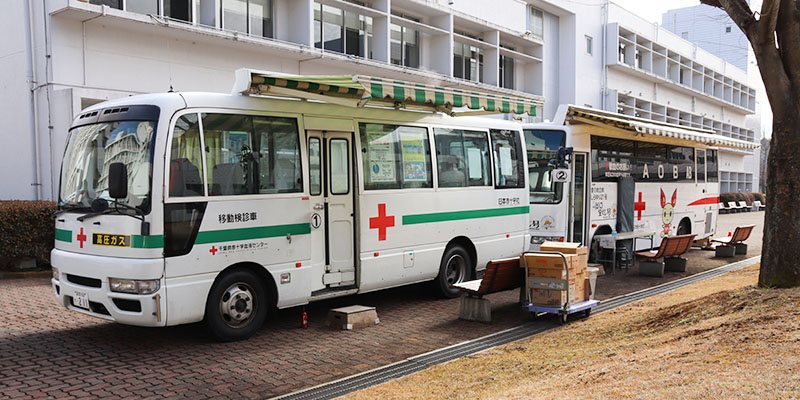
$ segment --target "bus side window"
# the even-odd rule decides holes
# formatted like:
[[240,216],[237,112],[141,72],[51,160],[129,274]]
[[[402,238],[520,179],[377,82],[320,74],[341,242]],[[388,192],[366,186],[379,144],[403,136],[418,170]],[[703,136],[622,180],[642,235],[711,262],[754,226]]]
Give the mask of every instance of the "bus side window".
[[429,188],[433,187],[431,166],[430,149],[427,129],[422,127],[404,126],[375,123],[359,123],[359,132],[363,156],[363,163],[364,189],[369,190],[394,189]]
[[491,186],[489,152],[489,145],[485,132],[467,131],[457,129],[435,128],[434,135],[436,144],[439,180],[439,187]]
[[175,197],[204,196],[204,192],[202,179],[201,158],[202,151],[198,126],[198,114],[187,114],[182,116],[176,121],[171,145],[170,160],[169,195]]
[[257,193],[294,193],[303,191],[303,186],[298,129],[297,120],[293,118],[271,117],[254,117],[255,140],[259,143],[259,160]]
[[310,170],[309,174],[310,184],[310,195],[315,196],[321,194],[321,150],[320,139],[316,137],[311,137],[309,140],[309,166]]
[[520,174],[524,168],[520,156],[520,146],[518,137],[515,131],[507,130],[491,130],[490,133],[492,141],[493,149],[495,184],[495,188],[522,188],[524,184],[524,177]]
[[203,114],[202,123],[206,155],[207,183],[209,195],[215,196],[224,195],[236,195],[253,193],[254,185],[254,168],[257,162],[253,154],[253,125],[252,118],[244,115],[222,114]]

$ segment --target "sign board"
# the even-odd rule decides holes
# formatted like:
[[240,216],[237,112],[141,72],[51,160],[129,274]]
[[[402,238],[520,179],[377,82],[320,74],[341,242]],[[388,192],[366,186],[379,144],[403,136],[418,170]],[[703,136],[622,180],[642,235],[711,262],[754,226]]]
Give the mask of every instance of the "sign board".
[[615,249],[616,242],[616,238],[612,237],[603,236],[598,238],[599,246],[600,248],[607,249]]
[[556,169],[552,170],[553,181],[558,182],[565,183],[570,181],[571,173],[569,169],[564,169],[558,168],[560,169]]

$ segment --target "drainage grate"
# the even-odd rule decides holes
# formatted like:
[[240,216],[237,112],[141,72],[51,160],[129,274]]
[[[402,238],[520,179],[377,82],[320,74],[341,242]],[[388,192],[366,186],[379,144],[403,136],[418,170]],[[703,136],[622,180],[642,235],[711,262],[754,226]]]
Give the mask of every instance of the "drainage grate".
[[[535,322],[526,324],[467,342],[440,349],[406,359],[402,361],[349,377],[278,397],[276,399],[287,400],[330,399],[420,371],[434,365],[446,362],[498,346],[526,338],[559,327],[555,322]],[[722,275],[726,273],[752,265],[760,261],[760,255],[657,286],[602,301],[599,306],[593,309],[594,313],[602,312],[653,296],[671,291],[691,284]]]

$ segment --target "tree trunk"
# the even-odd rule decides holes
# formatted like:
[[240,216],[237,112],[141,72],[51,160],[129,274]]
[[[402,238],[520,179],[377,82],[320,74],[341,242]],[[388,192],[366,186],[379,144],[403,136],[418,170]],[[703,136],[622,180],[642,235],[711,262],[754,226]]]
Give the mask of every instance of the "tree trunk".
[[759,279],[759,287],[789,287],[800,286],[800,158],[798,154],[800,150],[800,97],[791,97],[793,104],[786,104],[781,115],[775,113],[773,123],[773,133],[767,168],[767,202],[765,218],[762,255]]

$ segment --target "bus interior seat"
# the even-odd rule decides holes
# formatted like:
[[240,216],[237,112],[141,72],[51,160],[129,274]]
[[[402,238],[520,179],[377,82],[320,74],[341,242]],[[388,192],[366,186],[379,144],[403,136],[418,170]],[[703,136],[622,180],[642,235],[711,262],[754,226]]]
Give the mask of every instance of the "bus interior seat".
[[216,195],[234,195],[241,194],[244,183],[243,169],[240,163],[236,162],[234,163],[218,164],[214,166],[212,171],[213,181],[211,194]]
[[203,196],[203,189],[198,167],[194,165],[191,161],[185,158],[170,160],[170,171],[169,192],[170,196],[182,197],[193,196]]

